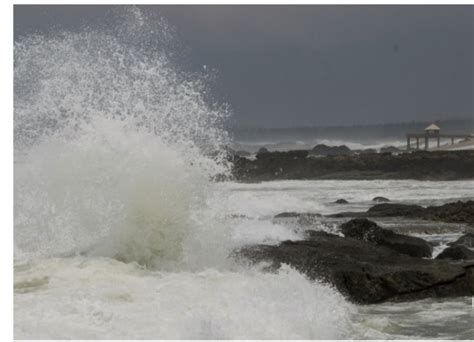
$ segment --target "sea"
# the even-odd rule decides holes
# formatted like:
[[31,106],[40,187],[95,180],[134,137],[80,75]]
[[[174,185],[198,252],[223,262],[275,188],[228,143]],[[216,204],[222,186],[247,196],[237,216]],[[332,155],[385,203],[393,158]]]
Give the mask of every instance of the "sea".
[[[474,198],[474,181],[427,182],[415,181],[281,181],[246,184],[230,181],[216,181],[219,175],[229,173],[230,166],[223,148],[232,139],[222,127],[230,114],[225,106],[211,105],[206,97],[206,79],[180,70],[168,56],[174,37],[165,23],[149,19],[138,8],[123,9],[120,27],[24,36],[15,42],[14,261],[14,338],[19,339],[417,339],[472,339],[474,335],[472,298],[428,299],[416,302],[357,305],[350,302],[329,284],[310,280],[287,264],[274,273],[264,271],[264,265],[251,265],[228,256],[237,248],[260,243],[277,245],[280,241],[301,239],[305,228],[290,222],[275,221],[274,215],[285,211],[333,213],[341,210],[332,202],[341,197],[350,202],[343,210],[367,210],[375,196],[385,196],[396,202],[429,205]],[[461,235],[460,229],[442,230],[440,234],[424,236],[437,241],[438,250]],[[336,224],[317,222],[310,229],[337,232]],[[414,235],[423,236],[422,232],[410,231]]]

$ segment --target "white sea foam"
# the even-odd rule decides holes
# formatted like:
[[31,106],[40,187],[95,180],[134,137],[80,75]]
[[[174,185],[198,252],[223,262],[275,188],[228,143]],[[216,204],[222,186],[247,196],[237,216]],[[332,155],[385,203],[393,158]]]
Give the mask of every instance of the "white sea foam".
[[[15,44],[15,240],[17,248],[34,256],[48,256],[94,249],[93,253],[146,264],[175,260],[179,257],[183,237],[190,228],[190,212],[202,203],[211,177],[226,170],[219,147],[226,141],[226,132],[219,128],[219,122],[228,114],[218,108],[209,106],[200,92],[203,87],[198,79],[191,79],[172,68],[163,51],[145,52],[133,43],[138,25],[146,33],[148,28],[140,11],[132,9],[133,25],[121,27],[119,36],[88,30],[82,33],[65,33],[52,37],[36,36],[24,38]],[[213,153],[214,158],[208,157],[202,150]],[[166,26],[153,27],[166,32]]]
[[195,273],[183,272],[150,272],[141,269],[132,264],[123,264],[110,259],[93,259],[71,258],[45,261],[31,269],[16,272],[16,290],[15,303],[15,324],[16,338],[77,339],[152,339],[156,338],[177,339],[223,339],[342,338],[348,334],[348,320],[351,307],[340,295],[330,288],[308,280],[292,269],[285,267],[276,274],[261,273],[257,269],[237,272],[209,270]]
[[82,32],[23,37],[15,45],[15,338],[51,338],[335,338],[346,335],[350,306],[334,289],[308,280],[296,271],[286,268],[275,274],[238,267],[227,256],[232,248],[257,241],[268,242],[298,235],[271,223],[243,225],[228,221],[211,199],[222,194],[215,191],[212,178],[228,171],[222,147],[227,141],[227,134],[220,126],[228,114],[224,107],[209,104],[204,95],[205,85],[202,80],[182,73],[168,58],[171,34],[162,21],[149,20],[137,9],[125,10],[123,25],[109,30],[86,29]]
[[348,147],[352,150],[374,149],[379,150],[383,147],[394,146],[401,148],[405,147],[405,142],[400,140],[384,140],[368,142],[360,142],[352,140],[332,139],[318,139],[296,140],[290,140],[283,138],[281,140],[251,141],[235,141],[232,146],[237,150],[242,149],[251,152],[256,152],[260,148],[264,147],[272,151],[281,151],[305,149],[310,149],[319,144],[323,144],[329,146],[339,146],[344,145]]

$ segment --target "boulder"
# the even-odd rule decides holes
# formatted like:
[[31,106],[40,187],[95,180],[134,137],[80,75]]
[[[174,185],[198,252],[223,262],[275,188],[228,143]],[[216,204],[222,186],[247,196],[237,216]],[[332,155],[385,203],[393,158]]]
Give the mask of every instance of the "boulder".
[[469,232],[457,239],[456,241],[448,243],[449,246],[463,246],[471,248],[474,248],[474,233],[470,232]]
[[329,146],[322,144],[317,144],[309,153],[310,155],[321,156],[333,156],[350,155],[353,153],[352,152],[348,147],[344,145],[338,146]]
[[397,153],[402,151],[398,148],[394,146],[385,146],[387,147],[383,147],[380,149],[380,153]]
[[474,262],[452,262],[448,260],[439,260],[416,258],[405,255],[388,248],[352,238],[345,238],[322,232],[313,231],[308,233],[307,239],[300,241],[285,241],[276,246],[264,245],[257,245],[243,248],[234,252],[232,256],[237,259],[249,260],[254,263],[267,262],[266,271],[275,271],[283,264],[287,264],[306,275],[310,279],[316,279],[331,284],[351,300],[357,303],[378,303],[386,301],[402,301],[417,300],[429,297],[441,297],[470,296],[474,294]]
[[405,254],[414,257],[431,257],[432,253],[432,246],[426,241],[420,238],[399,234],[392,231],[381,228],[375,222],[365,219],[353,219],[341,225],[341,230],[344,236],[365,241],[390,248],[402,254]]
[[455,245],[457,246],[452,246],[447,248],[435,258],[438,259],[442,259],[463,260],[468,260],[474,259],[474,251],[471,250],[462,245]]
[[420,206],[416,205],[397,204],[387,203],[378,204],[368,209],[367,214],[373,217],[389,217],[406,216],[410,216],[410,217],[419,215],[423,212],[424,208]]
[[336,204],[348,204],[349,202],[347,200],[343,199],[339,199],[334,202]]
[[377,202],[389,202],[391,201],[387,198],[380,196],[376,196],[378,197],[374,197],[372,200],[372,201]]

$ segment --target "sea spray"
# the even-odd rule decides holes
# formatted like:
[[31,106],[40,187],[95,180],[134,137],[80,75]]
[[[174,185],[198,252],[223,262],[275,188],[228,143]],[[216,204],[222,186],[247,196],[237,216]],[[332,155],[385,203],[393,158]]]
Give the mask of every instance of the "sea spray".
[[190,211],[202,204],[210,178],[227,170],[221,147],[227,140],[227,133],[220,127],[227,114],[226,108],[208,104],[202,94],[205,87],[201,79],[188,77],[173,65],[160,47],[144,49],[150,45],[149,31],[154,32],[156,44],[167,40],[168,31],[163,22],[148,22],[140,11],[134,8],[125,12],[126,22],[117,29],[118,34],[88,29],[78,33],[62,33],[52,36],[28,36],[15,42],[15,246],[33,255],[47,256],[84,252],[110,256],[127,262],[134,261],[151,266],[177,261],[181,255],[182,241],[194,223],[190,221]]
[[334,338],[347,336],[348,319],[351,306],[332,288],[309,280],[296,271],[285,266],[276,273],[264,273],[259,269],[236,265],[228,257],[230,247],[236,247],[232,232],[233,226],[219,206],[212,205],[221,196],[210,179],[229,171],[223,147],[229,140],[221,125],[228,115],[226,108],[208,102],[204,80],[182,72],[169,58],[173,39],[168,26],[161,20],[150,22],[142,12],[133,7],[123,11],[123,24],[104,30],[86,28],[78,32],[61,32],[23,37],[15,43],[15,113],[14,119],[15,153],[15,228],[15,338],[97,338]]

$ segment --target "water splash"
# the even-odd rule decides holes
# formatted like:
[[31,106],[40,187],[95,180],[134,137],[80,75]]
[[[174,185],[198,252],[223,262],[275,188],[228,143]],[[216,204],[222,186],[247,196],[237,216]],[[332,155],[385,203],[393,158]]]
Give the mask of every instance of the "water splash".
[[207,103],[204,95],[206,86],[202,79],[191,76],[180,70],[169,59],[169,42],[173,34],[163,20],[150,20],[135,7],[123,11],[124,23],[112,31],[87,28],[79,32],[62,32],[51,36],[37,35],[24,37],[15,43],[15,106],[14,121],[15,157],[15,248],[34,256],[47,256],[85,251],[154,266],[180,259],[183,239],[194,224],[189,213],[203,204],[210,178],[228,171],[222,148],[228,138],[222,125],[229,114],[225,107]]
[[233,243],[228,236],[228,225],[218,206],[212,205],[219,195],[210,179],[228,171],[223,146],[229,138],[221,126],[228,115],[226,108],[210,104],[206,97],[206,82],[180,71],[169,57],[172,53],[173,33],[164,21],[150,19],[134,7],[125,9],[121,26],[103,30],[86,28],[78,32],[63,32],[48,36],[29,36],[15,42],[15,200],[15,336],[22,338],[197,338],[334,338],[346,336],[350,306],[333,289],[307,279],[296,271],[285,267],[275,275],[233,265],[226,257]]

